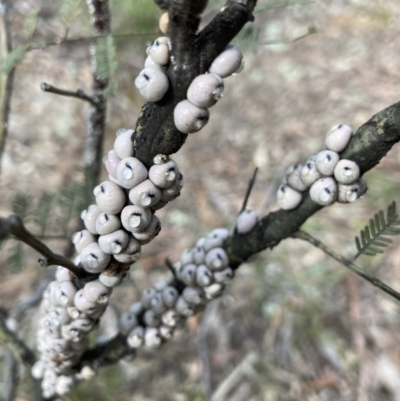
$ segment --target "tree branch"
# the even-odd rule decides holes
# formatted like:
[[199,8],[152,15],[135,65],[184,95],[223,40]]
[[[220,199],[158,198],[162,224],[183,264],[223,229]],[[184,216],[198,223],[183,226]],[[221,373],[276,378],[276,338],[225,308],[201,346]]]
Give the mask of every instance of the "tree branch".
[[[169,6],[173,15],[171,25],[172,55],[174,61],[170,63],[167,73],[170,83],[168,91],[159,102],[148,102],[144,105],[137,121],[136,128],[132,136],[132,140],[136,151],[135,157],[142,161],[148,169],[153,163],[153,158],[158,154],[164,154],[169,155],[177,152],[186,141],[187,135],[180,132],[175,126],[173,117],[175,105],[186,98],[187,89],[195,77],[206,72],[215,58],[230,42],[242,28],[251,18],[251,11],[254,4],[249,6],[229,0],[224,11],[219,13],[214,19],[203,31],[198,34],[193,43],[193,32],[196,15],[188,16],[187,13],[194,1],[188,2],[187,9],[176,0]],[[183,19],[181,20],[177,13],[178,7],[185,10]],[[185,32],[189,35],[187,39],[180,41],[180,37]],[[216,43],[209,45],[208,41]],[[183,26],[179,27],[181,21]]]
[[[303,201],[297,209],[286,211],[281,209],[262,218],[251,232],[245,235],[236,233],[226,241],[225,246],[231,261],[231,267],[236,268],[253,254],[265,249],[274,247],[282,240],[289,237],[310,217],[323,208],[311,200],[308,194],[305,194]],[[350,159],[358,164],[363,174],[377,165],[392,147],[396,143],[400,140],[400,102],[379,112],[357,130],[345,151],[341,154],[341,158]]]
[[45,257],[38,260],[41,267],[46,267],[50,265],[59,265],[67,268],[68,269],[79,278],[85,277],[86,275],[83,269],[81,269],[68,259],[61,255],[53,253],[49,248],[26,229],[21,218],[15,214],[5,219],[0,217],[0,232],[4,230],[5,231],[8,226],[8,233],[14,236],[14,237],[28,245]]
[[357,266],[349,260],[331,250],[330,248],[325,245],[320,241],[309,234],[301,230],[299,230],[291,235],[292,238],[296,238],[301,239],[308,242],[314,246],[320,249],[328,255],[349,269],[356,274],[391,296],[400,302],[400,294],[392,288],[384,283],[378,279],[374,277],[369,276],[365,271]]
[[84,91],[80,89],[74,92],[61,89],[53,86],[44,82],[40,84],[40,87],[43,92],[47,92],[59,95],[69,97],[73,97],[82,100],[86,101],[95,106],[97,105],[96,100],[92,97],[84,93]]
[[[0,173],[1,171],[2,158],[8,133],[9,117],[15,70],[13,67],[7,75],[1,74],[0,77],[0,100]],[[7,57],[12,50],[12,41],[9,17],[8,16],[8,5],[6,0],[0,0],[0,34],[1,42],[0,53],[3,62]]]

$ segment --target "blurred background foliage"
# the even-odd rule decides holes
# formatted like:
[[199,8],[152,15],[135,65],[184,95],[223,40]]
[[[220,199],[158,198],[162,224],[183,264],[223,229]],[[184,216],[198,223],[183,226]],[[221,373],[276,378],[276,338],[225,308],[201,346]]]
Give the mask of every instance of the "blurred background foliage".
[[[186,247],[217,226],[232,228],[254,166],[261,168],[249,205],[263,215],[276,208],[274,194],[288,165],[305,160],[310,154],[323,148],[324,134],[333,124],[345,122],[356,128],[381,109],[399,100],[400,58],[398,48],[400,6],[396,0],[355,0],[309,1],[261,0],[254,25],[247,26],[235,41],[244,49],[246,68],[240,76],[227,79],[224,98],[212,109],[210,123],[198,134],[190,135],[184,147],[175,157],[186,179],[182,196],[159,212],[164,229],[155,241],[145,247],[142,258],[132,269],[131,279],[115,291],[111,307],[98,334],[103,338],[113,334],[117,316],[139,297],[140,292],[165,275],[164,257],[175,261]],[[250,401],[400,400],[399,304],[307,244],[290,238],[241,267],[227,293],[209,306],[204,314],[193,318],[159,351],[142,351],[136,359],[101,369],[93,381],[79,385],[66,400],[201,401],[213,393],[212,400]],[[37,234],[48,238],[46,242],[55,251],[62,252],[74,226],[82,209],[90,202],[92,186],[83,167],[84,136],[87,106],[80,101],[40,92],[39,85],[44,81],[65,89],[89,92],[92,80],[89,59],[89,47],[94,41],[68,39],[94,36],[84,1],[13,0],[10,14],[14,49],[20,49],[13,60],[2,57],[4,72],[16,65],[8,138],[2,160],[0,214],[23,213],[28,227]],[[104,151],[111,148],[118,127],[133,127],[143,102],[132,82],[144,64],[146,46],[159,35],[158,20],[161,13],[150,0],[111,1],[113,39],[102,40],[107,74],[112,76]],[[396,146],[377,168],[365,175],[370,189],[364,198],[350,205],[334,205],[319,212],[302,227],[345,256],[355,255],[354,238],[379,209],[385,209],[393,199],[399,200],[399,150]],[[37,254],[11,240],[3,244],[0,253],[0,306],[9,310],[29,296],[38,283],[51,278],[54,269],[40,270],[37,265]],[[399,238],[385,253],[372,258],[361,256],[357,264],[399,290]],[[33,346],[37,312],[25,316],[18,331]],[[201,25],[209,22],[223,2],[210,2]],[[25,375],[18,393],[18,400],[29,400],[30,383]],[[4,349],[0,349],[0,369],[4,370]]]

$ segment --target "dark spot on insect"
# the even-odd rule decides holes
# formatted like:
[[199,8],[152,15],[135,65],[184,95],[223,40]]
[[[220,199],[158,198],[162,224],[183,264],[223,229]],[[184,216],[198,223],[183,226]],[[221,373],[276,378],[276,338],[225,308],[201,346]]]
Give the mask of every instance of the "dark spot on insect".
[[341,129],[343,125],[344,124],[340,124],[339,126],[338,124],[338,129]]
[[146,74],[143,74],[143,77],[148,81],[150,81],[150,77]]
[[98,256],[93,252],[91,252],[90,255],[97,260],[98,258]]
[[106,214],[104,214],[104,217],[107,222],[109,221],[109,216]]
[[331,161],[332,159],[331,155],[328,154],[326,157],[328,161]]
[[100,185],[100,189],[102,193],[105,193],[105,189],[103,185]]
[[328,188],[324,188],[324,190],[327,194],[331,194],[331,190]]

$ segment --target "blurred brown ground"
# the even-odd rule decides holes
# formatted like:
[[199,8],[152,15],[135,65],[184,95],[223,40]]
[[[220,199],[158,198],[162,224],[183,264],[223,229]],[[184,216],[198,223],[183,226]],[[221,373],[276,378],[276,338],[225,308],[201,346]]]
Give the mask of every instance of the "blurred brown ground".
[[[256,53],[245,52],[245,69],[241,75],[227,79],[224,98],[212,109],[210,123],[200,133],[189,136],[186,144],[175,158],[185,177],[183,194],[159,213],[163,226],[161,234],[144,249],[143,258],[132,271],[131,280],[115,291],[112,303],[119,313],[138,298],[138,292],[151,285],[166,272],[162,262],[167,255],[173,261],[200,236],[219,226],[232,228],[249,179],[256,165],[261,169],[249,203],[261,216],[276,208],[274,192],[286,168],[323,148],[324,134],[332,125],[344,122],[356,129],[378,111],[398,101],[400,92],[400,3],[395,0],[316,0],[313,4],[279,8],[256,14],[255,24],[260,29],[259,42],[293,39],[306,33],[309,26],[317,27],[318,33],[291,44],[259,45]],[[226,294],[208,308],[203,326],[199,317],[194,318],[167,344],[159,350],[142,352],[136,360],[101,370],[92,383],[82,383],[66,400],[79,400],[192,401],[205,399],[205,387],[213,388],[214,400],[251,401],[354,401],[400,401],[400,311],[398,303],[352,274],[309,244],[287,239],[271,251],[263,252],[252,262],[242,266]],[[86,105],[79,101],[40,92],[39,85],[42,81],[67,89],[89,91],[91,82],[87,44],[58,46],[29,52],[19,67],[16,75],[9,132],[0,180],[0,214],[5,215],[11,211],[11,200],[17,191],[27,191],[36,199],[44,191],[56,191],[74,178],[76,166],[82,165]],[[400,201],[400,151],[397,145],[375,170],[365,175],[370,189],[365,197],[350,205],[336,204],[320,212],[305,224],[308,231],[345,256],[354,255],[354,237],[374,213],[387,207],[392,200]],[[107,133],[104,149],[111,148],[117,128],[133,127],[143,101],[132,84],[144,61],[146,40],[158,37],[153,35],[118,42],[118,93],[109,103]],[[8,247],[1,252],[0,306],[9,308],[25,299],[44,276],[36,264],[37,255],[26,249],[24,272],[18,275],[11,275],[5,262]],[[400,240],[394,237],[394,243],[381,257],[360,257],[358,264],[396,289],[400,289]],[[53,2],[42,0],[42,16],[35,38],[51,40],[62,32]],[[115,31],[125,31],[139,27],[134,13],[124,12],[144,5],[143,1],[113,3]],[[39,0],[15,0],[13,15],[14,43],[24,43],[19,29],[32,6],[39,6]],[[78,21],[71,29],[70,36],[91,34],[89,25]],[[25,319],[23,333],[33,344],[34,338],[29,319]],[[158,11],[149,20],[147,30],[154,31]],[[23,382],[18,400],[28,399],[28,391]],[[65,243],[52,241],[50,246],[60,252]],[[209,365],[209,376],[205,368],[205,360]]]

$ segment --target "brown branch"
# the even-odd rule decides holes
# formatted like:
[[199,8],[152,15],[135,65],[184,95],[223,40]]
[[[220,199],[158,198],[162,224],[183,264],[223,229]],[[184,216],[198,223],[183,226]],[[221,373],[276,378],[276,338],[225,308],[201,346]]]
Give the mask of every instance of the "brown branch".
[[299,230],[292,234],[292,238],[296,238],[301,239],[308,242],[314,246],[320,249],[325,253],[340,263],[365,280],[369,282],[376,287],[385,292],[400,302],[400,294],[392,288],[376,278],[368,275],[365,271],[357,266],[350,260],[340,255],[333,251],[319,240],[313,237],[309,233]]
[[79,89],[74,92],[61,89],[46,83],[44,82],[40,84],[40,87],[43,92],[47,92],[63,96],[76,98],[82,100],[86,101],[95,106],[97,105],[96,99],[86,94],[85,94],[83,90]]
[[[286,211],[281,209],[262,218],[251,232],[245,235],[236,233],[224,243],[230,257],[232,267],[236,268],[252,255],[267,248],[271,248],[276,245],[282,240],[291,236],[307,219],[320,210],[322,206],[315,204],[310,198],[306,193],[304,199],[298,208],[294,210]],[[400,103],[397,103],[381,111],[359,128],[352,138],[349,145],[341,155],[342,158],[354,160],[359,166],[363,174],[377,165],[392,147],[396,143],[400,140]]]
[[[209,25],[193,39],[193,30],[196,25],[197,14],[190,8],[194,1],[189,1],[186,9],[186,2],[175,0],[170,5],[170,10],[173,14],[171,25],[172,55],[175,61],[170,63],[167,73],[170,82],[170,86],[167,92],[159,102],[149,102],[144,105],[137,121],[135,133],[131,136],[137,153],[134,155],[149,168],[153,163],[154,156],[161,153],[169,155],[177,152],[186,141],[187,136],[176,129],[173,118],[173,113],[176,105],[186,98],[187,89],[195,77],[206,72],[215,58],[230,42],[251,18],[252,4],[247,5],[233,1],[229,1],[224,11],[219,13]],[[178,16],[178,9],[184,10],[182,20]],[[189,36],[183,39],[185,31]],[[194,12],[191,16],[187,12]],[[198,3],[203,5],[203,0]],[[183,25],[179,27],[181,21]]]
[[85,277],[86,275],[83,269],[80,268],[67,258],[61,255],[53,253],[49,248],[26,229],[21,218],[16,215],[12,215],[5,219],[0,217],[0,231],[8,226],[9,234],[33,248],[43,256],[38,261],[42,268],[52,265],[59,265],[67,268],[68,269],[79,278]]
[[[13,85],[15,73],[15,66],[7,75],[1,74],[0,77],[0,99],[0,173],[1,171],[2,157],[4,152],[6,140],[8,135],[9,118]],[[10,22],[8,15],[9,7],[6,0],[0,0],[0,36],[1,40],[0,47],[0,52],[3,62],[7,57],[12,50],[12,42]]]

